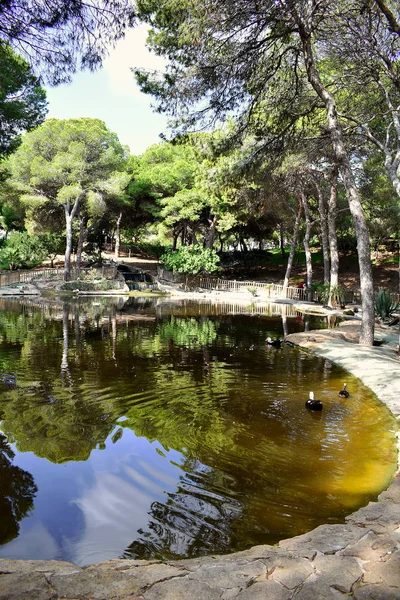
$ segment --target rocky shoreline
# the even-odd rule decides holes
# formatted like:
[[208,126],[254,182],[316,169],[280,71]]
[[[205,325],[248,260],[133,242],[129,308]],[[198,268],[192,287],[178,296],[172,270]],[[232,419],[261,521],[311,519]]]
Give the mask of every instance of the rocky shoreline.
[[[0,560],[0,600],[57,600],[63,598],[71,600],[233,600],[336,600],[340,599],[369,600],[400,600],[400,476],[399,471],[390,487],[378,496],[378,501],[370,503],[347,517],[344,524],[322,525],[307,533],[281,542],[275,546],[263,545],[225,556],[213,556],[177,561],[112,560],[82,568],[67,562]],[[350,321],[333,330],[321,330],[289,335],[288,341],[336,362],[359,378],[377,394],[399,420],[400,414],[400,362],[393,335],[384,330],[377,330],[377,337],[388,339],[387,346],[368,348],[358,345],[359,321]]]

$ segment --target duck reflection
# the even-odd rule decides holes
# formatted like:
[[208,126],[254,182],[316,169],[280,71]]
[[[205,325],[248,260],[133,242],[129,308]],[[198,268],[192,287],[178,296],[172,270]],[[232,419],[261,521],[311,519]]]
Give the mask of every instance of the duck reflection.
[[14,458],[14,454],[4,435],[0,434],[0,544],[5,544],[18,536],[19,530],[19,522],[33,507],[33,499],[38,491],[33,478],[31,474],[24,470],[12,464]]

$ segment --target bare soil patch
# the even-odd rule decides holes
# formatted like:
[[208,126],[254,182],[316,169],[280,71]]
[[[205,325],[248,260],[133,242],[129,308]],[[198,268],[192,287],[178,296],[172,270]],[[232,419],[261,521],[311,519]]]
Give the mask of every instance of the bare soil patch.
[[[243,266],[238,266],[234,268],[225,269],[223,272],[224,277],[241,280],[256,280],[282,284],[285,272],[285,267],[280,265],[263,265],[255,267],[247,268]],[[375,287],[381,287],[392,292],[399,293],[399,270],[397,265],[381,263],[373,265],[373,275]],[[358,265],[355,261],[353,257],[342,259],[339,272],[339,284],[348,289],[358,290],[360,286]],[[306,279],[306,270],[304,265],[295,265],[292,269],[290,281],[290,285],[296,285],[301,281]],[[323,268],[320,264],[313,266],[313,280],[316,282],[323,281]]]

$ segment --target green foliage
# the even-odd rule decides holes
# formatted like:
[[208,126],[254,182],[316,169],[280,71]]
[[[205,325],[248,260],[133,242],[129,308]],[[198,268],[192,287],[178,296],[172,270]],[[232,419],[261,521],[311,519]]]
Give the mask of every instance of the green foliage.
[[380,319],[385,320],[391,318],[394,312],[400,309],[400,303],[393,300],[390,292],[386,291],[382,288],[379,288],[376,296],[374,300],[376,314]]
[[316,293],[317,297],[317,301],[324,305],[328,305],[330,299],[332,306],[339,306],[343,304],[345,299],[344,289],[340,285],[332,286],[332,288],[329,284],[325,284],[321,282],[314,282],[311,287],[312,291]]
[[0,49],[0,157],[12,153],[21,142],[20,135],[23,131],[33,129],[43,122],[47,109],[46,95],[44,89],[40,87],[39,80],[33,75],[27,62],[19,56],[6,44],[1,43]]
[[56,200],[63,205],[69,202],[73,203],[77,197],[89,191],[102,191],[112,179],[116,171],[122,169],[125,158],[125,152],[116,135],[108,130],[103,122],[97,119],[81,118],[66,120],[49,119],[42,125],[25,136],[22,145],[10,160],[10,167],[13,180],[27,186],[26,193],[29,203],[43,204],[50,200]]
[[211,320],[199,321],[194,318],[178,318],[171,316],[170,320],[163,322],[158,331],[161,341],[165,343],[171,340],[177,345],[192,348],[199,347],[211,344],[217,337],[217,332],[216,325]]
[[66,229],[66,277],[69,274],[73,219],[77,217],[78,209],[80,215],[87,227],[95,224],[106,210],[107,200],[122,195],[130,177],[122,172],[127,152],[121,145],[116,135],[108,130],[103,122],[97,119],[80,118],[67,120],[50,119],[35,130],[25,135],[22,145],[9,161],[10,169],[15,186],[21,189],[21,201],[30,208],[32,215],[44,208],[50,212],[56,205],[64,212]]
[[183,273],[195,275],[201,272],[212,273],[220,270],[219,264],[220,260],[216,251],[208,248],[204,248],[198,245],[192,245],[190,246],[181,246],[178,250],[163,254],[160,258],[160,262],[164,265],[166,269],[171,270],[175,273]]
[[255,287],[249,286],[248,285],[247,289],[249,292],[253,297],[257,296],[257,289]]
[[23,227],[23,221],[21,212],[12,206],[6,205],[8,204],[3,204],[1,208],[0,224],[3,229],[8,233],[12,229],[18,229]]
[[316,294],[317,301],[325,305],[328,304],[330,293],[330,286],[329,284],[325,284],[321,282],[313,282],[312,286],[311,287],[312,291]]
[[54,258],[58,254],[63,254],[65,251],[65,237],[60,233],[55,233],[47,232],[37,237],[41,245],[46,252],[46,256],[50,256]]
[[4,544],[17,537],[19,530],[19,526],[18,522],[33,508],[33,499],[37,492],[37,487],[31,474],[17,466],[12,464],[14,453],[9,445],[5,436],[0,433],[0,471],[1,477],[0,500],[1,513],[0,532],[0,544]]
[[0,251],[0,267],[9,269],[28,268],[32,267],[40,263],[46,257],[46,251],[41,242],[39,236],[31,236],[24,232],[13,232],[8,238],[4,246]]
[[331,298],[331,302],[333,306],[343,305],[345,301],[345,292],[344,290],[341,286],[337,285],[331,287],[329,292]]

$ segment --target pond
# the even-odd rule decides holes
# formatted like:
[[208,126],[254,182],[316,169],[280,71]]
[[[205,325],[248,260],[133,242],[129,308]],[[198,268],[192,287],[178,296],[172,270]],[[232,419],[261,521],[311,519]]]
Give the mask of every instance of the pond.
[[[229,552],[297,535],[324,523],[341,523],[346,515],[375,498],[389,483],[396,469],[395,419],[362,383],[328,361],[284,344],[280,350],[267,345],[264,339],[307,328],[327,327],[326,320],[316,317],[304,318],[289,306],[262,308],[159,299],[88,298],[68,303],[55,299],[48,303],[37,300],[0,300],[0,558],[64,559],[84,565],[115,557],[176,558]],[[310,389],[324,404],[323,412],[317,413],[304,409]],[[337,397],[344,380],[351,394],[347,401]]]

